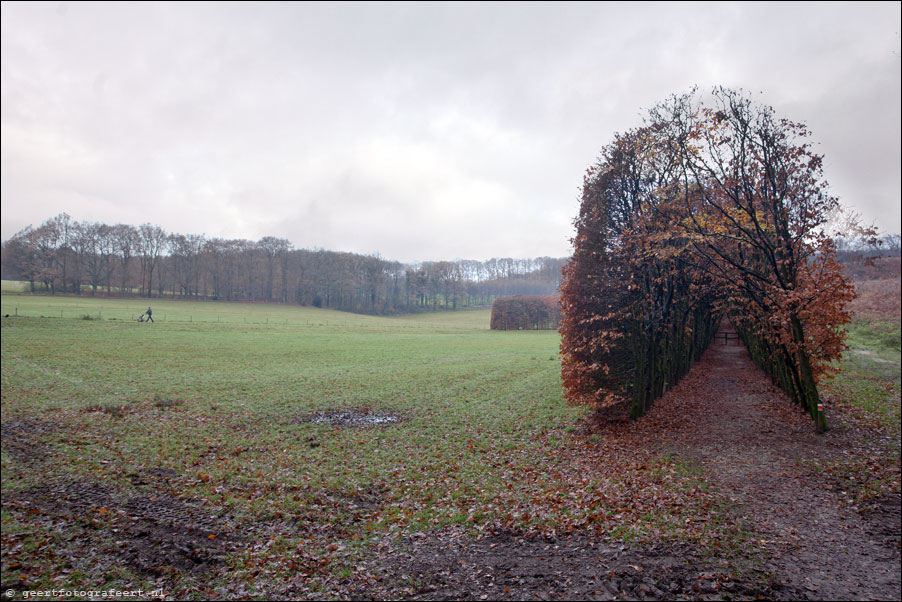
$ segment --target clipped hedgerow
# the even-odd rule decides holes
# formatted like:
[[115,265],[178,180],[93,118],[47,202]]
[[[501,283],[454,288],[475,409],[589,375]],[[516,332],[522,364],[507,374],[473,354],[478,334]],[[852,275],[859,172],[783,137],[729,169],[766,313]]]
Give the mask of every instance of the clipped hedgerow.
[[496,330],[558,330],[561,316],[559,295],[527,296],[519,295],[515,296],[496,299],[492,306],[491,329]]

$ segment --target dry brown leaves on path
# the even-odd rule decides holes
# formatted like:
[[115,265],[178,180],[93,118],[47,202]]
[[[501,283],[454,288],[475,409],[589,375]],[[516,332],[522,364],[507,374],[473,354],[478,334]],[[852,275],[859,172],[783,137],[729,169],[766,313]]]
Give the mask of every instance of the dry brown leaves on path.
[[647,441],[654,447],[696,460],[715,489],[730,497],[735,513],[751,526],[776,588],[772,595],[794,599],[848,600],[863,599],[900,600],[899,491],[860,509],[848,491],[814,468],[860,452],[862,435],[835,419],[832,431],[816,435],[809,417],[787,401],[763,373],[755,368],[743,346],[714,343],[683,381],[661,399],[645,419],[609,429],[613,438],[628,442]]

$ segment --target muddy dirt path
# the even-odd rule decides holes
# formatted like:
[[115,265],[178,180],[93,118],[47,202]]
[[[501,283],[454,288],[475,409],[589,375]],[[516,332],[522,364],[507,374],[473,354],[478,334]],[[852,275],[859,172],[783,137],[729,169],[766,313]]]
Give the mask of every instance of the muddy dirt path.
[[[714,487],[734,501],[736,516],[744,518],[755,533],[775,585],[775,598],[831,600],[900,599],[899,498],[886,499],[864,516],[840,486],[812,472],[812,461],[826,461],[854,452],[855,438],[862,434],[849,431],[835,416],[830,432],[815,434],[810,418],[791,405],[752,362],[745,348],[736,341],[716,340],[686,378],[658,402],[642,428],[658,434],[659,447],[696,460]],[[732,325],[725,321],[720,332],[733,332]],[[676,421],[664,419],[675,414],[682,418]]]

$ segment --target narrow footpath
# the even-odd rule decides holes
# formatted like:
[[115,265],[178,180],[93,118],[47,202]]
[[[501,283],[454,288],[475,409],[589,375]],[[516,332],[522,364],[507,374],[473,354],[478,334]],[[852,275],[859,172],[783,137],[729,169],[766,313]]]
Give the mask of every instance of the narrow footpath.
[[696,460],[713,486],[735,503],[736,518],[744,520],[755,533],[780,598],[823,600],[899,600],[900,596],[900,520],[898,495],[881,501],[877,508],[863,515],[843,488],[811,467],[854,452],[851,433],[833,416],[830,432],[817,435],[811,419],[791,403],[752,362],[746,348],[729,334],[736,332],[726,319],[715,341],[685,379],[655,404],[654,410],[640,425],[655,435],[662,449]]

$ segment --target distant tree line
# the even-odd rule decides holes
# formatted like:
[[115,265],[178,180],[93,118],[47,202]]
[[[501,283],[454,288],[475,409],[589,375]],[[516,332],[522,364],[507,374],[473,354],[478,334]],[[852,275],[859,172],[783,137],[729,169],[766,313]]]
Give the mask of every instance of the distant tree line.
[[488,305],[498,296],[551,294],[557,291],[565,258],[542,257],[533,259],[494,258],[486,261],[462,260],[406,264],[370,255],[314,249],[295,249],[289,240],[268,236],[256,241],[237,239],[207,238],[203,235],[168,233],[159,226],[147,223],[139,226],[76,221],[64,212],[35,227],[28,226],[3,244],[2,263],[3,279],[27,281],[34,292],[119,296],[172,297],[192,299],[295,304],[374,314],[408,313]]
[[871,264],[875,259],[890,257],[900,257],[900,241],[902,237],[898,234],[884,234],[880,236],[835,237],[834,241],[837,259],[846,266],[853,266],[857,264]]

